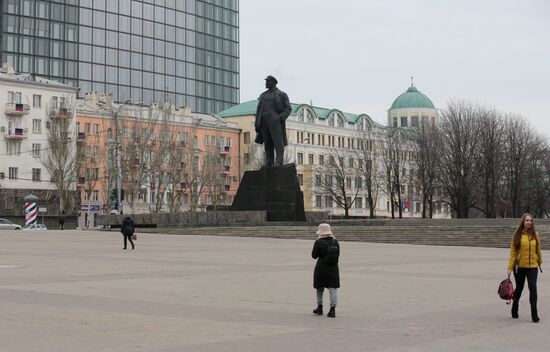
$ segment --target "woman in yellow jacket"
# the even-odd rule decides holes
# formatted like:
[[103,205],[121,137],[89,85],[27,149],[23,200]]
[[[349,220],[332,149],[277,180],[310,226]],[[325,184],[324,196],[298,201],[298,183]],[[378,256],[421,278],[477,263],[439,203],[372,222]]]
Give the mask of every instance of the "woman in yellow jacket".
[[540,321],[537,310],[537,281],[538,269],[542,263],[541,244],[540,237],[535,229],[532,215],[526,213],[521,217],[521,221],[511,240],[510,253],[508,264],[508,278],[513,270],[516,286],[511,313],[513,318],[519,318],[518,311],[519,302],[525,282],[526,277],[530,294],[529,301],[530,299],[532,321],[536,323]]

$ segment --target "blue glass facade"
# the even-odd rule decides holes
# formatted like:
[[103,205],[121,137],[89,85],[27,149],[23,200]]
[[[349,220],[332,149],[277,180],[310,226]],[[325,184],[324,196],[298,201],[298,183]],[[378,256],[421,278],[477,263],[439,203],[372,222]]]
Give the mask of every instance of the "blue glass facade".
[[170,101],[178,106],[190,106],[195,112],[212,113],[221,111],[239,102],[239,0],[48,0],[3,0],[0,18],[2,29],[0,53],[3,62],[11,63],[18,72],[31,72],[81,88],[81,97],[86,91],[110,92],[118,102],[129,100],[146,103]]

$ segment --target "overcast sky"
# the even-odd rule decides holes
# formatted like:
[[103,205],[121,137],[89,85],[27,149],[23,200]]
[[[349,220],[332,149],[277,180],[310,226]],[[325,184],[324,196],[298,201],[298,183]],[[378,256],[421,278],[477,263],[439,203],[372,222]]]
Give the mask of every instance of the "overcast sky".
[[256,99],[264,89],[264,77],[271,73],[279,79],[279,88],[288,93],[292,103],[303,103],[355,113],[366,113],[379,122],[386,124],[386,112],[395,98],[406,90],[413,75],[416,87],[430,98],[438,108],[444,108],[449,99],[462,99],[495,107],[501,111],[519,113],[526,117],[538,130],[550,135],[550,1],[543,0],[340,0],[240,0],[240,16],[241,102]]

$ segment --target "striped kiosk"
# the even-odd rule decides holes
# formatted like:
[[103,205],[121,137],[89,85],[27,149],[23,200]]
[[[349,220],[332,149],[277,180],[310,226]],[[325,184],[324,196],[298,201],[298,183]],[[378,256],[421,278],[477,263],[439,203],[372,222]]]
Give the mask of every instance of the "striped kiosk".
[[36,224],[38,212],[37,205],[38,198],[36,196],[32,195],[28,195],[24,197],[25,215],[25,222],[26,222],[25,226],[29,226],[31,224]]

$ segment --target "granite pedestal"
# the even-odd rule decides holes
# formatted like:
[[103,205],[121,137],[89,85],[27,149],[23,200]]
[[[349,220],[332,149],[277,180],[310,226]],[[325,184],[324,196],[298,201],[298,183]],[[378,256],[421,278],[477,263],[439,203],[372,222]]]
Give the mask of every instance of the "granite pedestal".
[[303,193],[300,189],[299,181],[297,175],[295,164],[289,164],[282,167],[272,167],[274,168],[263,167],[259,170],[245,172],[234,200],[231,207],[231,211],[262,210],[267,211],[267,221],[305,221],[305,213],[304,208]]

